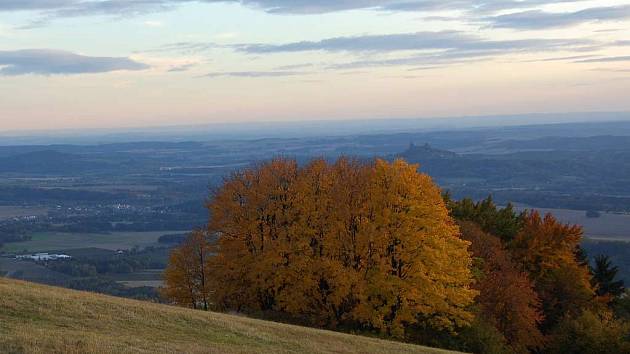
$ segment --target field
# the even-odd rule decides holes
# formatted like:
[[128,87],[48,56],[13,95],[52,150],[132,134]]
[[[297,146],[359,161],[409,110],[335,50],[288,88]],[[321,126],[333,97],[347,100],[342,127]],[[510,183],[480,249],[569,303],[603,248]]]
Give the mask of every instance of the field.
[[84,248],[97,248],[109,250],[125,250],[130,249],[136,246],[140,247],[155,246],[159,237],[166,234],[171,234],[182,233],[182,231],[152,231],[150,232],[118,232],[98,234],[96,233],[52,233],[50,232],[33,234],[32,240],[24,242],[6,244],[2,250],[8,253],[25,252],[39,252],[55,250],[64,250]]
[[0,220],[4,220],[16,217],[33,216],[37,216],[46,215],[48,211],[48,208],[32,207],[10,206],[0,206]]
[[0,275],[5,274],[5,276],[42,283],[53,284],[70,279],[71,277],[61,273],[53,271],[39,264],[33,263],[35,262],[22,261],[10,258],[0,257]]
[[162,277],[163,269],[150,269],[148,270],[140,271],[128,274],[117,274],[112,276],[113,279],[117,281],[117,282],[130,288],[147,286],[150,287],[161,287],[163,284]]
[[0,278],[0,352],[17,353],[447,353],[440,350],[388,341],[251,319],[237,316],[197,311],[82,292],[50,287]]

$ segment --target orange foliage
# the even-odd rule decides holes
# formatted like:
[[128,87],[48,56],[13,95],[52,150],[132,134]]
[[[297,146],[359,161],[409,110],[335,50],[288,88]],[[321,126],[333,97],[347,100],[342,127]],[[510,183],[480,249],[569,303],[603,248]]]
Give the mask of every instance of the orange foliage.
[[210,255],[210,244],[204,231],[194,231],[182,245],[171,253],[168,266],[164,273],[165,286],[163,290],[163,295],[177,304],[193,308],[198,308],[208,310],[210,301],[210,287],[209,276],[210,272],[208,266]]
[[477,292],[471,288],[471,258],[467,250],[468,243],[459,238],[459,230],[448,214],[438,188],[429,177],[417,172],[417,166],[408,164],[401,160],[390,163],[380,160],[370,164],[342,158],[333,165],[318,159],[301,168],[292,160],[278,159],[255,168],[236,173],[226,181],[209,206],[212,216],[208,231],[220,237],[213,250],[217,254],[207,261],[212,283],[211,300],[219,308],[247,311],[277,311],[312,320],[319,325],[333,327],[345,323],[352,323],[402,337],[405,327],[419,322],[441,329],[451,330],[469,323],[474,316],[467,310]]
[[588,268],[577,260],[576,255],[583,234],[581,226],[560,223],[550,213],[541,219],[539,212],[531,212],[524,216],[523,227],[510,246],[514,259],[528,272],[543,303],[543,307],[546,315],[545,328],[548,328],[564,316],[568,314],[577,314],[582,310],[592,305],[595,295],[590,283],[590,274]]
[[480,279],[475,284],[475,288],[479,290],[480,294],[476,301],[480,308],[480,316],[502,333],[515,352],[527,353],[531,350],[542,347],[545,339],[537,327],[543,320],[540,301],[527,274],[520,271],[518,265],[514,263],[498,238],[482,231],[478,225],[471,222],[461,222],[462,238],[471,242],[471,249],[473,256],[479,260]]

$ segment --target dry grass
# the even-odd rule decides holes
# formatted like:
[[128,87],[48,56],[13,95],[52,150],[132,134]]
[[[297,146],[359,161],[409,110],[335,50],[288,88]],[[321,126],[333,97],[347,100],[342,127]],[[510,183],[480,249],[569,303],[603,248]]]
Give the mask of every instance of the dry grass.
[[447,353],[440,350],[369,338],[251,319],[243,317],[197,311],[39,285],[18,281],[0,278],[0,352],[5,353]]

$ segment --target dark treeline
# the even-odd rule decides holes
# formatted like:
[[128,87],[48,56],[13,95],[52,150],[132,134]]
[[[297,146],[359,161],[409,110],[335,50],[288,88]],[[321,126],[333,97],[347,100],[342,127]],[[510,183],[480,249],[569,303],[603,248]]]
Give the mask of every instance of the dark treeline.
[[614,264],[619,267],[619,278],[624,280],[626,283],[630,282],[630,242],[614,241],[604,241],[586,240],[582,245],[589,255],[595,256],[600,255],[607,255]]
[[78,290],[100,293],[114,296],[123,297],[141,300],[155,301],[159,301],[159,295],[156,288],[147,286],[130,288],[123,285],[113,280],[106,277],[89,277],[70,280],[63,283],[61,285],[68,288]]
[[49,269],[71,277],[66,280],[60,279],[53,284],[78,290],[88,291],[123,297],[145,300],[160,301],[157,288],[145,286],[129,288],[113,279],[117,275],[128,275],[150,269],[165,269],[170,248],[162,247],[149,247],[142,249],[133,249],[124,253],[108,252],[83,252],[69,260],[60,260],[40,263]]
[[75,257],[69,260],[62,260],[51,262],[46,262],[45,265],[52,270],[76,277],[87,277],[96,276],[102,274],[128,274],[148,269],[164,269],[167,263],[169,248],[164,248],[148,247],[142,250],[134,249],[120,254],[116,253],[98,256],[91,255],[88,257]]

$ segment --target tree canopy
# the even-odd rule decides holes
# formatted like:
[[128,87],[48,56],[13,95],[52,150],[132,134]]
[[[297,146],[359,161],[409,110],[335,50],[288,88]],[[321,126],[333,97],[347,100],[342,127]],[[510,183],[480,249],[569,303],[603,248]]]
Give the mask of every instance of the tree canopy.
[[[517,213],[511,205],[499,209],[490,197],[477,203],[468,198],[457,202],[444,195],[428,175],[418,173],[418,166],[399,160],[389,162],[382,160],[366,161],[342,158],[333,163],[318,158],[302,166],[290,159],[276,159],[235,173],[227,178],[208,203],[210,219],[207,229],[195,232],[173,251],[165,277],[164,295],[174,303],[192,308],[242,312],[334,329],[371,332],[419,343],[482,353],[575,352],[596,353],[611,339],[611,348],[628,348],[629,338],[623,335],[628,325],[618,314],[629,313],[622,283],[615,280],[617,270],[606,257],[598,257],[592,270],[586,254],[580,245],[583,232],[580,226],[562,223],[550,214],[542,216],[536,211]],[[571,339],[581,335],[580,342]]]
[[438,188],[428,176],[417,172],[417,167],[400,160],[390,163],[379,159],[371,163],[342,158],[332,165],[323,160],[316,160],[300,168],[293,160],[277,159],[257,167],[236,173],[227,179],[209,204],[212,217],[208,227],[208,233],[218,235],[218,242],[212,246],[213,256],[207,259],[207,267],[212,284],[211,302],[218,308],[245,311],[274,311],[309,320],[317,325],[332,327],[353,323],[364,328],[402,337],[406,326],[421,322],[440,329],[453,330],[468,324],[473,317],[469,309],[477,292],[471,288],[471,257],[467,250],[469,243],[460,238],[458,227],[450,216]]

